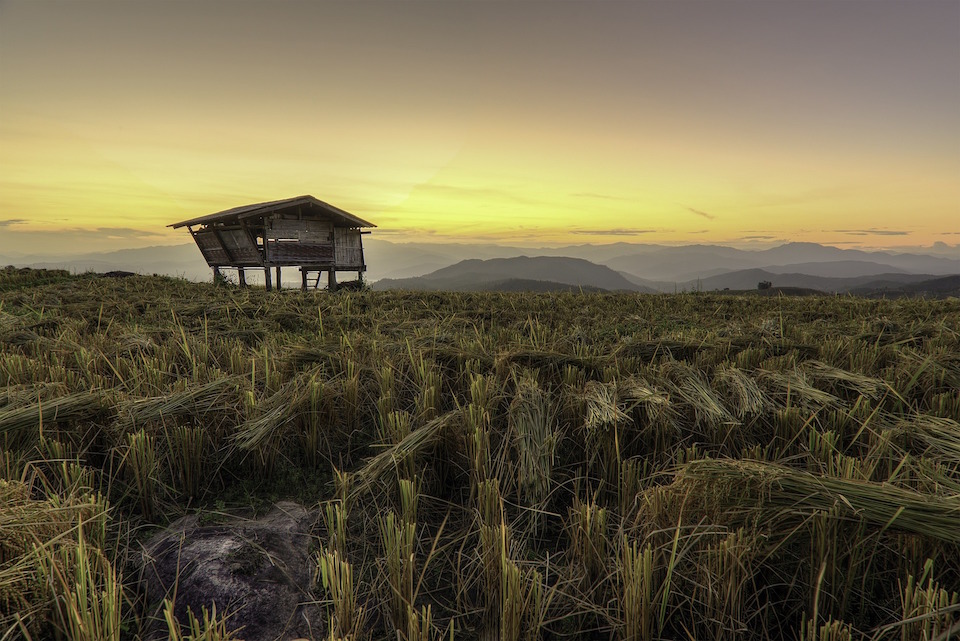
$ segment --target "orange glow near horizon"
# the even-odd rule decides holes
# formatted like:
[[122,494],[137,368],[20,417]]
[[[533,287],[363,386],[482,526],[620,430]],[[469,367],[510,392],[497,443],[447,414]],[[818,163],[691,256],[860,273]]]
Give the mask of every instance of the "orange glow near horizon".
[[[289,16],[265,3],[245,4],[227,26],[213,30],[230,6],[85,4],[81,7],[12,2],[0,8],[0,252],[89,251],[186,242],[185,234],[166,229],[169,223],[239,205],[309,193],[374,222],[378,238],[403,242],[490,242],[525,246],[615,242],[752,244],[793,241],[884,248],[960,243],[960,62],[952,57],[960,30],[960,4],[895,2],[883,9],[821,3],[736,11],[726,4],[729,40],[697,22],[704,4],[584,7],[563,4],[545,18],[536,7],[485,9],[482,3],[451,8],[412,2],[405,13],[387,4],[368,4],[366,13],[343,5],[283,5]],[[591,20],[599,34],[573,51],[565,45]],[[785,28],[782,48],[756,34]],[[238,45],[245,32],[266,39],[248,49]],[[323,24],[337,24],[339,29],[311,40]],[[871,31],[847,33],[865,20],[876,22]],[[131,36],[147,22],[158,35]],[[787,45],[811,41],[797,54]]]

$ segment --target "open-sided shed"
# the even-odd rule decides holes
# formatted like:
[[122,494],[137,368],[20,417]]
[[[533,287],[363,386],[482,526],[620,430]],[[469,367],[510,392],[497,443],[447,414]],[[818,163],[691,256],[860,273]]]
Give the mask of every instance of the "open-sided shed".
[[264,269],[266,287],[269,291],[272,286],[271,268],[275,270],[276,286],[280,287],[281,266],[298,266],[302,276],[302,288],[306,290],[311,272],[316,274],[315,286],[319,284],[321,273],[327,272],[329,289],[336,289],[337,271],[356,271],[360,281],[366,268],[361,239],[363,228],[376,227],[371,223],[309,195],[289,199],[246,205],[168,225],[173,228],[187,227],[206,261],[217,276],[223,268],[237,268],[240,284],[245,285],[245,269]]

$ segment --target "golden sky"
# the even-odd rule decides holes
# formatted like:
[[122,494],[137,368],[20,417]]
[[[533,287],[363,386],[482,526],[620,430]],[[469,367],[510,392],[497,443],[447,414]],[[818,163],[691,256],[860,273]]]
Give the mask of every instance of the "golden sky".
[[803,240],[846,246],[893,247],[960,241],[960,1],[802,2],[369,2],[193,2],[0,0],[0,253],[84,252],[187,241],[184,234],[164,228],[172,222],[238,205],[310,193],[378,224],[377,236],[393,240],[484,241],[521,245],[626,242],[746,243]]

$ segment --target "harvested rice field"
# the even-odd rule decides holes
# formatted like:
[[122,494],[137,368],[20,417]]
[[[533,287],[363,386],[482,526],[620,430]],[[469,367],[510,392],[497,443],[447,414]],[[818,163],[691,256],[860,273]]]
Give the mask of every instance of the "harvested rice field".
[[[960,636],[960,300],[756,296],[377,292],[275,293],[156,277],[102,278],[50,272],[0,272],[0,639],[249,639],[252,627],[236,627],[248,602],[184,603],[182,594],[148,592],[137,559],[146,542],[186,516],[212,528],[239,514],[256,519],[284,500],[302,506],[310,516],[309,571],[300,598],[322,614],[308,638],[357,640],[518,639],[943,640]],[[238,578],[274,561],[268,555],[237,558]],[[252,638],[294,638],[291,627]]]

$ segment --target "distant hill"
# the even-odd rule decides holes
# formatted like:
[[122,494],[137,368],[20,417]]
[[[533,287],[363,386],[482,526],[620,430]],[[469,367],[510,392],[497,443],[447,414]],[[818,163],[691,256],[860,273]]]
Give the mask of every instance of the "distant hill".
[[618,273],[635,286],[639,287],[640,291],[659,292],[672,291],[675,284],[658,281],[649,280],[637,277],[630,273],[622,271]]
[[626,272],[640,278],[657,281],[681,281],[707,275],[704,273],[713,270],[737,270],[761,265],[763,261],[751,252],[726,247],[698,245],[675,247],[663,247],[656,250],[623,255],[600,262],[616,270]]
[[874,281],[863,286],[850,289],[850,293],[865,296],[887,296],[891,297],[904,296],[953,297],[960,297],[960,274],[906,283],[892,283],[888,281]]
[[211,278],[211,272],[196,245],[191,242],[187,244],[146,247],[109,252],[91,253],[62,256],[23,256],[14,260],[0,257],[0,263],[42,269],[65,269],[75,273],[88,271],[103,272],[122,270],[145,274],[159,274],[182,277],[192,280],[206,280]]
[[[788,273],[778,274],[761,269],[747,269],[696,280],[692,280],[677,284],[677,289],[685,291],[699,290],[706,291],[729,289],[734,290],[755,289],[760,281],[769,281],[776,287],[785,287],[817,290],[830,293],[837,292],[844,293],[859,287],[871,287],[871,282],[879,287],[883,282],[888,286],[897,286],[927,280],[935,277],[928,274],[915,274],[895,273],[849,277],[835,277],[815,276],[799,273]],[[661,291],[672,291],[664,287]]]
[[764,265],[785,265],[815,262],[819,263],[832,262],[872,262],[891,266],[897,271],[903,271],[918,274],[928,274],[945,275],[960,272],[960,260],[926,254],[892,252],[888,251],[869,251],[854,249],[844,249],[812,243],[793,242],[766,250],[758,253],[763,261]]
[[908,273],[907,270],[887,264],[870,261],[852,260],[842,260],[838,261],[810,262],[782,265],[764,266],[763,270],[776,274],[796,273],[809,275],[836,278],[846,278],[895,273]]
[[811,243],[788,243],[768,250],[754,251],[710,245],[693,245],[674,247],[662,247],[652,251],[646,247],[639,251],[596,261],[612,268],[644,279],[679,283],[699,278],[704,279],[726,272],[734,272],[749,269],[762,269],[772,273],[800,273],[828,277],[848,277],[900,272],[941,275],[960,273],[960,260],[933,255],[843,249]]
[[481,289],[530,288],[533,281],[575,288],[588,288],[596,290],[645,292],[652,293],[654,289],[635,284],[610,268],[577,258],[540,256],[491,259],[487,260],[469,259],[420,277],[403,279],[383,279],[373,284],[374,289],[449,290],[467,291]]
[[455,291],[470,292],[485,291],[508,292],[577,292],[592,293],[608,291],[601,288],[591,286],[573,285],[549,281],[522,279],[459,281],[436,280],[419,278],[409,279],[386,279],[373,283],[372,288],[379,291],[394,290],[425,291]]

